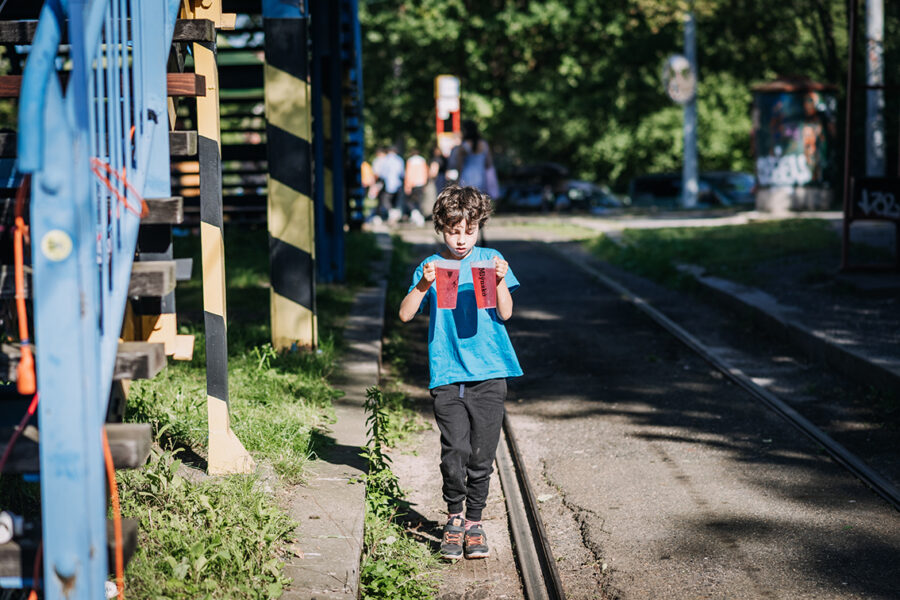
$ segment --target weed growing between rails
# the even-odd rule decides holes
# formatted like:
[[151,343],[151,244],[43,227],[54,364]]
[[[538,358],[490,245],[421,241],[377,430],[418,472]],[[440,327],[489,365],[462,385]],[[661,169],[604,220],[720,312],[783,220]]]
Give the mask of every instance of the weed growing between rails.
[[365,407],[367,412],[368,440],[362,456],[367,460],[365,533],[363,557],[360,572],[360,590],[362,598],[374,599],[419,600],[433,597],[437,588],[434,576],[437,560],[428,548],[409,536],[398,522],[408,507],[396,476],[391,470],[389,457],[384,452],[388,439],[398,434],[392,433],[397,421],[382,391],[377,387],[368,388]]

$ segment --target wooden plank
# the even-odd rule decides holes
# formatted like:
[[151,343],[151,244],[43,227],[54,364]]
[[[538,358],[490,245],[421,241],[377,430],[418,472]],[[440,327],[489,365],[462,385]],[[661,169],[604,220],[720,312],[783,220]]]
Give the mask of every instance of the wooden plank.
[[150,424],[144,423],[107,423],[105,426],[114,464],[118,468],[139,468],[145,464],[150,454],[152,442],[152,433]]
[[196,156],[198,152],[198,140],[196,131],[170,131],[169,135],[170,153],[171,156]]
[[26,45],[30,44],[36,30],[38,21],[34,20],[4,20],[0,22],[0,43],[5,44]]
[[[149,379],[153,377],[166,366],[165,350],[163,344],[145,342],[123,342],[119,343],[114,371],[113,379]],[[11,382],[17,381],[17,367],[20,359],[21,353],[19,344],[3,343],[0,347],[0,376]]]
[[151,379],[163,369],[166,365],[165,349],[164,344],[146,342],[131,341],[119,343],[114,370],[114,379]]
[[[31,579],[34,571],[34,562],[41,535],[40,529],[36,526],[26,537],[0,545],[0,577],[18,579]],[[139,522],[133,519],[122,519],[123,557],[126,567],[137,549]],[[107,519],[107,552],[111,572],[115,563],[115,542],[114,525],[112,519]]]
[[[149,456],[152,436],[150,424],[112,423],[105,425],[114,465],[118,469],[130,469],[142,467]],[[16,441],[4,469],[4,474],[38,473],[40,469],[39,452],[39,429],[33,425],[28,425]],[[4,451],[15,429],[14,427],[0,428],[0,452]]]
[[129,297],[154,296],[163,296],[175,290],[175,261],[141,261],[133,264],[128,293]]
[[[124,566],[127,567],[138,546],[138,533],[139,525],[138,521],[133,519],[123,518],[122,523],[123,558]],[[110,571],[113,572],[115,567],[115,543],[114,524],[112,519],[107,519],[107,558]]]
[[201,97],[206,95],[206,82],[204,76],[193,73],[167,73],[167,92],[169,96],[178,96]]
[[[206,90],[205,77],[194,73],[167,73],[167,95],[172,96],[186,96],[190,97],[205,96]],[[0,79],[0,98],[18,98],[20,94],[22,75],[2,75]],[[59,73],[61,82],[65,83],[69,74],[65,72]]]
[[211,42],[216,40],[216,34],[215,25],[212,20],[204,19],[177,19],[172,40],[174,42],[197,42],[204,41]]
[[141,224],[179,224],[183,222],[183,198],[179,196],[164,198],[145,198],[148,209],[148,215],[141,219]]
[[0,158],[15,158],[17,155],[17,134],[14,132],[0,132]]
[[[15,270],[13,265],[0,265],[0,299],[8,300],[15,298]],[[26,264],[23,268],[24,272],[24,293],[26,298],[30,298],[30,287],[32,268]]]

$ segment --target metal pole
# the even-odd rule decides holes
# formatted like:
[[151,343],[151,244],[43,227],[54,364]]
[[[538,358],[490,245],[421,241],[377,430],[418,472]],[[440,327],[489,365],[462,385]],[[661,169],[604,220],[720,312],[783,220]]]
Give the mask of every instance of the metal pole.
[[[884,89],[867,89],[866,150],[866,175],[872,177],[884,177],[885,170],[884,93]],[[866,70],[868,86],[884,86],[884,11],[883,0],[866,0]]]
[[850,0],[850,6],[848,18],[849,34],[848,64],[845,106],[845,135],[843,185],[843,213],[844,211],[841,260],[841,270],[847,269],[849,255],[850,199],[852,118],[853,102],[853,85],[855,74],[856,26],[856,16],[858,9],[858,0]]
[[[697,205],[698,177],[697,142],[696,133],[697,117],[696,96],[696,91],[692,98],[684,106],[684,143],[682,204],[684,208],[693,208]],[[685,19],[685,55],[695,76],[695,81],[699,80],[697,68],[696,53],[695,22],[692,12],[687,12]]]

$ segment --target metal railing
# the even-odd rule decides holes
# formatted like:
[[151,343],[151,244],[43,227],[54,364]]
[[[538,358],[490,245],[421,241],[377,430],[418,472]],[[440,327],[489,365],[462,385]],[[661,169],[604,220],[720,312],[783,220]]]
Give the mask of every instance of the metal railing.
[[[106,553],[106,501],[101,436],[112,379],[144,197],[169,196],[168,119],[166,105],[166,63],[179,0],[45,0],[26,66],[21,92],[18,145],[19,171],[32,174],[31,226],[33,294],[41,440],[40,449],[45,598],[101,598],[108,572]],[[67,35],[67,47],[61,52],[63,33]],[[59,75],[68,74],[64,88]]]

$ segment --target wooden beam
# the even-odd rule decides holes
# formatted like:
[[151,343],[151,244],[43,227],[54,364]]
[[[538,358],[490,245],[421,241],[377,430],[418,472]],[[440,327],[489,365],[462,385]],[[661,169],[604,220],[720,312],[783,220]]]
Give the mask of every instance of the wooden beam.
[[[9,300],[15,298],[15,274],[13,265],[0,265],[0,299]],[[26,264],[23,268],[24,272],[24,294],[26,298],[30,298],[30,288],[32,268]]]
[[[120,469],[130,469],[142,467],[149,456],[152,439],[151,426],[147,424],[119,423],[109,423],[105,425],[115,468]],[[36,473],[40,472],[39,449],[39,429],[33,425],[28,425],[17,440],[10,454],[3,474],[20,473]],[[15,429],[14,427],[0,428],[0,451],[5,449]]]
[[[193,73],[167,73],[167,95],[174,96],[200,97],[205,96],[206,91],[205,78],[201,75]],[[0,98],[18,98],[20,94],[22,75],[2,75],[0,79]],[[66,72],[59,73],[60,81],[64,84],[68,77]]]
[[17,134],[14,132],[0,132],[0,158],[15,158],[17,155]]
[[123,379],[151,379],[163,369],[166,365],[165,345],[161,343],[131,341],[119,343],[113,377],[118,380]]
[[179,196],[164,198],[145,198],[148,209],[148,215],[141,219],[141,225],[148,224],[178,224],[182,223],[184,218],[183,203],[183,198]]
[[198,140],[196,131],[170,131],[169,135],[170,151],[170,155],[179,157],[188,156],[196,156],[198,151]]
[[160,297],[174,291],[176,283],[174,261],[143,261],[133,263],[131,279],[129,285],[128,296],[132,297],[151,296]]
[[[36,527],[27,537],[0,545],[0,578],[27,579],[33,578],[35,557],[40,540],[40,530]],[[139,522],[133,519],[122,519],[123,553],[124,564],[127,566],[137,548]],[[115,543],[114,528],[112,520],[107,520],[107,550],[109,565],[115,565]]]
[[[215,23],[207,19],[179,19],[176,23],[172,40],[174,42],[215,41]],[[0,24],[0,44],[31,45],[37,26],[38,20],[2,20]],[[67,42],[67,37],[64,32],[61,40],[62,44]]]
[[211,42],[216,40],[215,24],[210,19],[177,19],[172,40],[174,42],[197,42],[204,41]]
[[[166,361],[164,344],[144,342],[121,342],[118,347],[113,377],[117,380],[124,379],[149,379],[153,377],[167,365]],[[17,369],[21,355],[20,344],[3,343],[0,347],[0,376],[7,381],[13,382],[17,380]]]

